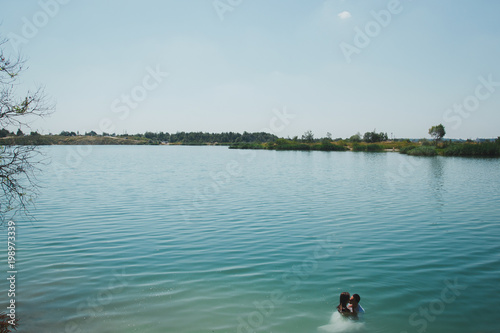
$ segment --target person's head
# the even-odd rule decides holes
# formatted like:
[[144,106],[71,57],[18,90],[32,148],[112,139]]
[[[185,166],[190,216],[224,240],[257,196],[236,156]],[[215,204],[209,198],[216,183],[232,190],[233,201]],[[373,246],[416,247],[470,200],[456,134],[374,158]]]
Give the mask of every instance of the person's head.
[[349,302],[355,306],[357,306],[360,301],[360,296],[357,294],[353,294],[350,298]]
[[346,307],[349,301],[350,297],[350,296],[349,292],[342,292],[340,295],[340,305],[343,305],[341,306]]

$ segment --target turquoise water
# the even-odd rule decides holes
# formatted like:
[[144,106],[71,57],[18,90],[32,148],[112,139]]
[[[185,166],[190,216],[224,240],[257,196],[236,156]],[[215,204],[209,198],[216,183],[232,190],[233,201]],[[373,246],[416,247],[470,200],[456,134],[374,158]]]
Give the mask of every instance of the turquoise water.
[[[43,148],[51,163],[45,166],[40,181],[43,187],[34,212],[36,222],[17,220],[17,314],[21,320],[20,332],[271,332],[276,333],[349,332],[500,332],[498,295],[500,290],[500,159],[423,158],[387,153],[238,151],[223,147],[121,146],[68,147],[58,146]],[[337,318],[334,310],[342,290],[360,294],[366,316],[358,322]],[[0,286],[2,304],[7,305],[7,281],[2,279]],[[6,259],[6,232],[2,232],[1,256]]]

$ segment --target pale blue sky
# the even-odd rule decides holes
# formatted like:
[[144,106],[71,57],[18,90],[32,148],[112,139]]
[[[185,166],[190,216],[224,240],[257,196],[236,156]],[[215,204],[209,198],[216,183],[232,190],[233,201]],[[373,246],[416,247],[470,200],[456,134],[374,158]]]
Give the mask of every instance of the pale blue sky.
[[[330,131],[334,137],[345,137],[375,129],[399,137],[428,137],[427,128],[441,123],[447,128],[447,137],[460,138],[495,137],[500,136],[500,2],[493,0],[383,0],[295,0],[146,0],[140,1],[42,0],[38,1],[2,1],[0,34],[11,39],[6,51],[14,52],[17,47],[28,61],[29,68],[22,76],[18,91],[41,84],[56,103],[56,112],[46,120],[34,122],[33,128],[43,132],[106,130],[118,133],[196,131],[220,132],[224,131],[249,132],[271,129],[279,136],[298,136],[311,129],[318,138]],[[283,123],[276,116],[283,112],[289,115]]]

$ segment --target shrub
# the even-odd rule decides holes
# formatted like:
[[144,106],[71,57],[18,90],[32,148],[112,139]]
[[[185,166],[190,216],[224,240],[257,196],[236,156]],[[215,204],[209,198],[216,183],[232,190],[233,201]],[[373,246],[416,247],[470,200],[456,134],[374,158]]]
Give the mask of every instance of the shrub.
[[262,144],[252,143],[238,143],[229,146],[229,149],[264,149],[264,147]]
[[422,145],[425,146],[430,146],[434,144],[434,143],[426,139],[422,140]]
[[494,143],[486,142],[488,143],[475,144],[469,143],[459,144],[455,144],[448,147],[443,151],[443,156],[453,156],[476,157],[500,157],[500,145]]
[[326,151],[345,151],[346,149],[344,146],[333,144],[330,142],[324,142],[320,145],[313,146],[315,150]]
[[311,146],[307,144],[303,143],[290,143],[288,144],[282,145],[278,145],[276,146],[276,150],[296,150],[307,151],[311,150]]
[[369,144],[367,145],[366,146],[366,151],[369,152],[380,152],[384,150],[384,147],[380,145],[376,144]]
[[354,143],[352,147],[353,151],[358,152],[380,152],[384,150],[384,148],[382,145],[376,144],[362,144]]
[[414,146],[405,146],[407,147],[403,147],[400,149],[400,153],[403,154],[408,154],[409,152],[410,151],[418,147]]
[[352,146],[352,151],[357,152],[362,151],[366,151],[366,150],[365,146],[358,143],[354,143]]
[[422,147],[417,147],[408,151],[407,154],[413,156],[436,156],[437,154],[437,152],[435,148],[434,147],[426,146],[420,146]]

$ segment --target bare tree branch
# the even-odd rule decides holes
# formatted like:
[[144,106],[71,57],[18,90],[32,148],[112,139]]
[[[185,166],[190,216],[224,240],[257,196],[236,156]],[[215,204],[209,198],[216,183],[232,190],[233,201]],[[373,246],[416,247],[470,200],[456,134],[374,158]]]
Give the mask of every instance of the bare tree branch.
[[0,84],[7,85],[13,83],[18,75],[24,70],[25,62],[18,54],[15,60],[9,60],[9,57],[5,55],[3,49],[3,45],[8,41],[5,39],[0,39]]
[[34,160],[37,155],[41,156],[36,146],[5,146],[0,148],[0,188],[4,195],[0,196],[0,212],[4,215],[8,212],[16,211],[26,213],[33,199],[38,195],[39,187],[36,177],[36,175],[39,170],[40,163],[43,163],[41,158],[37,161]]
[[[15,214],[19,212],[27,213],[29,206],[38,193],[39,188],[36,179],[36,173],[42,160],[37,157],[40,153],[35,146],[0,146],[0,189],[3,193],[0,197],[0,224],[4,219],[7,213]],[[16,81],[24,69],[25,61],[19,56],[11,60],[5,55],[3,46],[8,40],[0,38],[0,129],[30,127],[30,123],[33,119],[47,116],[53,111],[54,107],[48,103],[45,93],[41,87],[23,94],[18,94],[16,90]]]

